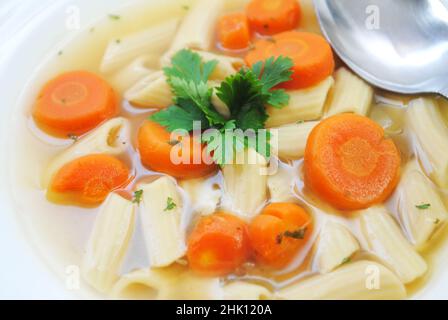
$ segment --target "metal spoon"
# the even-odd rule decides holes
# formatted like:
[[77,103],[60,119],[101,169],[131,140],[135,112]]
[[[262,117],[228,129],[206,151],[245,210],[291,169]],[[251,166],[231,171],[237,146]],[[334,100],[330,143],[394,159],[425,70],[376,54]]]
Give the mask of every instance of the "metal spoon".
[[336,52],[343,61],[364,79],[373,84],[384,89],[407,94],[424,93],[438,93],[448,98],[448,0],[314,0],[315,7],[322,30]]

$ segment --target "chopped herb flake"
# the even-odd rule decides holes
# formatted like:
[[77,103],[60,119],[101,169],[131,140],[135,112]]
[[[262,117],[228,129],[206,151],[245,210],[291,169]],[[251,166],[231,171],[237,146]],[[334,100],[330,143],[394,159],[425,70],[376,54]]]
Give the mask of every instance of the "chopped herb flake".
[[341,265],[342,265],[346,264],[350,262],[351,262],[351,258],[350,257],[346,257],[342,260]]
[[294,231],[285,231],[283,235],[285,236],[283,237],[287,237],[295,239],[303,239],[305,235],[307,229],[305,226],[304,228],[300,228]]
[[122,16],[111,14],[109,14],[109,18],[112,20],[119,20],[121,17]]
[[172,210],[177,207],[176,203],[174,203],[173,199],[170,197],[168,197],[167,200],[167,204],[165,209],[164,210],[164,211],[168,211]]
[[134,192],[134,194],[132,202],[138,204],[140,204],[141,200],[142,200],[143,190],[138,190]]
[[79,137],[77,135],[73,134],[68,134],[67,137],[72,140],[76,142],[77,140],[78,142]]
[[431,204],[428,203],[424,204],[416,205],[416,209],[417,208],[421,210],[425,210],[430,208]]

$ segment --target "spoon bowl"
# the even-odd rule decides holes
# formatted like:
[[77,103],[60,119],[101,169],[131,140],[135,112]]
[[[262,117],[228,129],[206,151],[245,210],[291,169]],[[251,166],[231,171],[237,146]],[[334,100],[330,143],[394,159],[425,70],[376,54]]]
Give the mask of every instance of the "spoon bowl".
[[335,51],[344,62],[365,80],[381,88],[388,90],[406,94],[425,93],[438,93],[448,98],[448,0],[314,0],[317,15],[324,35],[332,45]]

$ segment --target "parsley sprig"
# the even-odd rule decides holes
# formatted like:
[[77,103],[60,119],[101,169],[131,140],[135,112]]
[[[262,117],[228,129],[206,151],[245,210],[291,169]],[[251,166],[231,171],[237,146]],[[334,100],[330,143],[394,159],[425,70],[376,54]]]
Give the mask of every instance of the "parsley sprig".
[[[283,89],[273,89],[280,84],[291,79],[293,62],[287,57],[271,58],[257,63],[251,68],[243,68],[235,74],[226,78],[216,90],[216,94],[220,100],[226,104],[230,113],[230,120],[217,112],[212,104],[213,88],[209,88],[207,82],[217,65],[217,61],[202,62],[200,55],[184,48],[172,57],[172,66],[163,69],[174,96],[174,105],[152,115],[150,119],[162,125],[169,131],[183,129],[189,132],[193,130],[193,121],[200,121],[202,129],[214,128],[218,130],[218,134],[203,135],[203,140],[207,145],[208,150],[218,164],[225,164],[232,160],[234,152],[238,152],[250,145],[255,147],[258,152],[266,157],[270,157],[269,134],[266,143],[259,143],[259,134],[256,130],[264,129],[268,115],[266,109],[266,104],[276,108],[281,108],[287,105],[289,101],[289,96]],[[235,129],[247,130],[251,129],[255,131],[253,135],[240,135],[235,133]]]

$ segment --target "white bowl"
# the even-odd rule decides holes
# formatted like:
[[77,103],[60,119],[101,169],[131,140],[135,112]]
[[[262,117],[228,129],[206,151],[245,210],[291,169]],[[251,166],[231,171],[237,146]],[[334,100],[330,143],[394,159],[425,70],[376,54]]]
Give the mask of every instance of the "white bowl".
[[[14,152],[15,140],[12,136],[15,127],[23,118],[18,116],[23,108],[23,90],[36,68],[48,56],[48,52],[69,39],[77,32],[63,28],[68,10],[78,8],[81,16],[81,29],[87,28],[100,18],[112,12],[119,11],[120,7],[138,2],[137,0],[124,1],[120,0],[3,0],[0,6],[0,74],[1,101],[0,110],[1,127],[0,184],[0,250],[2,257],[0,267],[0,298],[39,299],[74,299],[86,296],[77,291],[68,290],[63,277],[58,277],[48,262],[51,254],[40,249],[30,235],[32,227],[26,224],[20,216],[26,214],[18,209],[13,200],[10,181],[14,179],[11,175],[12,156]],[[448,244],[438,252],[436,261],[431,261],[431,273],[429,281],[417,293],[413,298],[428,299],[448,299],[448,271],[445,267],[448,263]],[[151,0],[155,3],[163,1]]]

